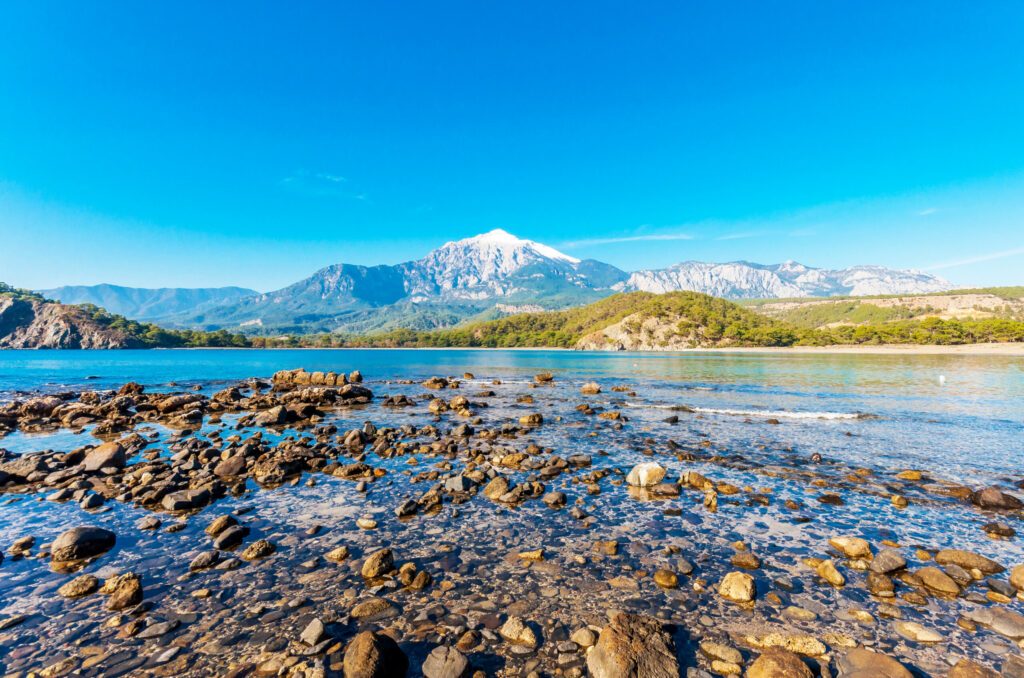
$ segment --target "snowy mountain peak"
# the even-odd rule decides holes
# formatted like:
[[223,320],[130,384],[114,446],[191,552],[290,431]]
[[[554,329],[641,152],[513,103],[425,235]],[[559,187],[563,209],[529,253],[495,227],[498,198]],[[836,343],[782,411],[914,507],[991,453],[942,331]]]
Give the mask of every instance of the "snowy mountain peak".
[[528,250],[542,257],[577,264],[580,260],[565,254],[547,245],[520,238],[500,228],[496,228],[488,232],[457,241],[447,243],[441,248],[456,247],[470,247],[495,252],[500,252],[508,258],[512,253],[522,250]]

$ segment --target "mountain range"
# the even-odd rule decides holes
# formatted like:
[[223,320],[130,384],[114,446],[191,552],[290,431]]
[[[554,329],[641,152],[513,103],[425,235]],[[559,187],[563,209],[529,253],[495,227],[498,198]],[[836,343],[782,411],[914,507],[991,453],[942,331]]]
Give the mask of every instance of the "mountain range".
[[730,299],[923,293],[953,289],[949,282],[923,272],[866,266],[835,270],[813,268],[791,261],[781,264],[683,262],[664,269],[627,272],[596,260],[580,260],[543,244],[519,238],[499,228],[477,236],[447,243],[418,260],[394,265],[367,266],[335,263],[285,288],[261,294],[240,288],[146,290],[111,286],[69,287],[43,291],[46,296],[67,303],[92,303],[134,319],[154,320],[170,327],[241,330],[254,333],[367,332],[400,328],[421,329],[448,327],[470,319],[488,319],[519,312],[579,306],[621,292],[639,291],[654,292],[695,291]]

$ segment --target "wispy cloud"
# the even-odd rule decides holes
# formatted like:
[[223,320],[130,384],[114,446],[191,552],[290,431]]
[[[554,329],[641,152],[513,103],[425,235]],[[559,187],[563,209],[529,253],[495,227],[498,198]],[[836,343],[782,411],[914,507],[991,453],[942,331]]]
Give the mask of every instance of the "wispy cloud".
[[744,239],[760,237],[770,234],[765,231],[746,231],[744,232],[738,232],[720,235],[715,238],[715,240],[724,241]]
[[979,255],[958,260],[941,263],[924,268],[929,271],[949,269],[980,263],[1024,255],[1024,247],[1020,247],[1011,249]]
[[343,175],[326,172],[311,172],[307,170],[298,170],[281,179],[280,185],[287,189],[308,195],[321,196],[333,196],[366,202],[368,199],[365,193],[360,192],[354,188],[349,186],[349,179]]
[[917,212],[917,216],[922,217],[926,217],[939,212],[939,209],[934,207],[930,207],[925,209],[924,209]]
[[644,234],[616,237],[585,239],[561,243],[560,247],[568,249],[591,246],[634,242],[657,241],[681,241],[694,239],[693,235],[680,233],[665,233],[661,234]]

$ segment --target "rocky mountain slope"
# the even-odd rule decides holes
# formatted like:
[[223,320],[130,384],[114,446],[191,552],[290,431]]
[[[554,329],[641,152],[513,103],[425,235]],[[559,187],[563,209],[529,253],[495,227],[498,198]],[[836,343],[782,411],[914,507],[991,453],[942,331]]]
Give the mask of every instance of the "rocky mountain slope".
[[142,290],[109,286],[62,288],[50,292],[61,300],[93,303],[132,318],[156,318],[165,326],[210,330],[227,329],[266,335],[324,333],[362,334],[397,329],[423,330],[450,327],[471,320],[488,320],[524,310],[553,310],[584,305],[619,292],[641,291],[658,293],[694,291],[731,299],[777,298],[890,293],[927,293],[951,288],[948,282],[924,273],[865,266],[836,270],[816,269],[792,262],[769,266],[744,262],[720,263],[685,262],[663,269],[629,273],[599,261],[577,259],[546,245],[520,238],[499,229],[476,236],[447,243],[420,259],[395,265],[366,266],[340,263],[320,269],[310,277],[276,291],[260,294],[237,288],[210,290]]
[[750,299],[834,296],[839,295],[859,296],[883,294],[919,294],[952,290],[952,285],[943,279],[918,271],[889,269],[877,266],[858,266],[838,270],[816,269],[791,261],[776,265],[763,265],[744,262],[735,262],[720,264],[688,261],[663,269],[638,271],[630,275],[629,279],[615,288],[624,291],[645,291],[659,293],[688,290],[731,299]]
[[243,298],[257,294],[255,290],[236,287],[206,288],[136,288],[105,284],[87,286],[66,286],[40,291],[43,296],[66,304],[92,304],[113,313],[137,320],[158,321],[169,316],[187,312],[196,313],[213,306],[235,302]]
[[0,348],[63,348],[88,349],[133,348],[142,347],[143,343],[123,331],[93,320],[82,308],[28,297],[0,293]]

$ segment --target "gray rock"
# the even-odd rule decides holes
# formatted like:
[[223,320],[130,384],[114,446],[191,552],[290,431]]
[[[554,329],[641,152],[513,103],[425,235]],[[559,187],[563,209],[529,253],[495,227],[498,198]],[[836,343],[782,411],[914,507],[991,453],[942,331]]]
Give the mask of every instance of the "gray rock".
[[467,673],[469,666],[468,659],[458,650],[452,647],[444,646],[438,646],[432,650],[422,666],[422,672],[425,678],[461,678]]
[[97,556],[110,550],[116,542],[116,535],[112,532],[103,528],[88,526],[81,526],[65,531],[51,544],[51,560],[55,563],[62,563],[86,559]]

